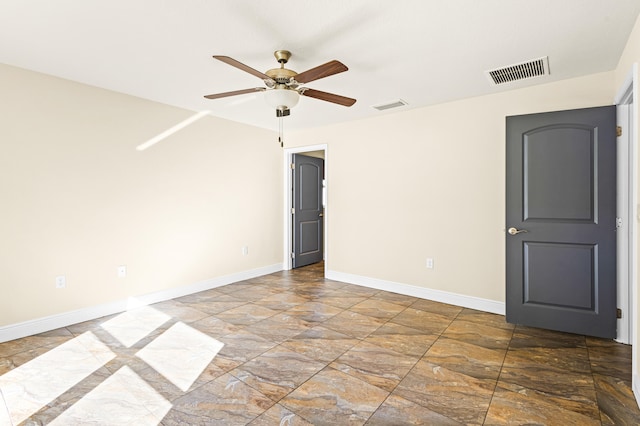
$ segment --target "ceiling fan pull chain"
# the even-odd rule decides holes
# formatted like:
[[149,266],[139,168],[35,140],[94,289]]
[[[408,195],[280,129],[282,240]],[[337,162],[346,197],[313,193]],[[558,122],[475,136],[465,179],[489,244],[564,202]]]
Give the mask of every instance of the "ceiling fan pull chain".
[[278,140],[280,144],[281,148],[282,148],[284,144],[283,133],[283,117],[279,117],[279,135]]

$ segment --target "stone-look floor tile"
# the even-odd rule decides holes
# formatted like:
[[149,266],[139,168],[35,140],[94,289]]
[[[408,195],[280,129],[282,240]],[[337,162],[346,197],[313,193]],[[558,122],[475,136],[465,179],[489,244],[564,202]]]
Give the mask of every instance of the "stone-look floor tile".
[[514,330],[516,326],[513,324],[507,323],[504,315],[501,315],[465,308],[459,314],[456,318],[458,320],[462,320],[501,329],[510,330]]
[[[49,403],[23,423],[24,426],[39,425],[48,425],[55,419],[90,392],[112,375],[111,371],[105,368],[100,368],[83,380],[81,381],[54,400]],[[0,425],[9,424],[0,422]]]
[[383,325],[384,321],[364,315],[349,311],[345,311],[328,320],[323,323],[323,326],[339,332],[356,338],[363,339]]
[[333,292],[330,296],[325,295],[314,297],[313,296],[311,300],[321,301],[323,303],[337,307],[343,309],[347,309],[367,299],[366,297],[358,296],[339,296],[337,293]]
[[597,408],[589,413],[584,413],[573,411],[571,405],[564,405],[558,401],[543,394],[524,388],[506,388],[499,384],[496,389],[485,420],[485,424],[492,425],[564,425],[584,426],[589,425],[601,425],[598,417],[593,417],[594,413],[597,416]]
[[263,299],[255,301],[254,303],[264,307],[278,311],[285,311],[299,305],[306,303],[308,300],[307,298],[288,292],[283,292],[274,294]]
[[242,328],[242,327],[227,322],[213,316],[211,316],[192,323],[191,322],[190,326],[212,337],[217,338],[230,334],[239,332]]
[[329,366],[333,368],[360,379],[389,392],[391,392],[416,363],[419,359],[416,357],[412,357],[368,343],[362,342],[344,354]]
[[396,426],[405,425],[427,425],[450,426],[462,425],[462,423],[453,420],[403,398],[392,394],[387,399],[371,417],[367,422],[367,426],[385,426],[392,425]]
[[456,319],[451,324],[444,332],[443,336],[457,340],[492,349],[506,349],[509,345],[513,332],[510,330],[490,326],[464,320]]
[[65,328],[75,336],[78,336],[88,331],[93,331],[100,328],[101,324],[102,324],[115,317],[120,314],[116,314],[110,315],[92,320],[86,321],[79,323],[70,325]]
[[506,354],[506,350],[502,350],[490,349],[468,343],[442,337],[430,347],[423,359],[433,364],[479,379],[488,379],[497,380]]
[[326,368],[317,374],[283,399],[280,403],[289,410],[301,416],[315,425],[363,425],[388,396],[388,392],[332,368]]
[[368,298],[373,296],[380,292],[379,290],[363,286],[352,284],[343,284],[340,288],[336,290],[337,295],[351,295],[362,296]]
[[[153,367],[148,367],[135,372],[150,385],[164,398],[169,401],[172,401],[183,396],[188,392],[181,390],[178,386],[166,378],[163,374],[158,372]],[[207,383],[223,375],[233,368],[226,369],[217,365],[214,360],[206,367],[191,386],[189,392],[194,390]]]
[[272,406],[274,402],[262,394],[231,375],[226,374],[173,401],[173,407],[161,422],[165,426],[182,425],[207,425],[211,424],[238,425],[243,425],[252,421]]
[[282,343],[282,346],[311,358],[324,362],[331,362],[360,342],[360,340],[335,331],[321,326],[316,326],[301,333]]
[[438,314],[450,319],[456,318],[463,309],[462,307],[441,303],[429,300],[422,299],[418,299],[410,306],[411,308]]
[[67,328],[62,328],[47,332],[11,341],[0,343],[0,358],[9,357],[16,354],[39,347],[57,345],[61,344],[76,337]]
[[306,302],[306,303],[298,305],[286,311],[286,314],[290,315],[293,317],[309,322],[322,322],[342,312],[344,310],[324,303],[316,302]]
[[[91,374],[46,402],[21,424],[27,426],[55,422],[77,416],[79,409],[63,414],[126,366],[148,388],[175,407],[159,424],[252,424],[256,425],[361,424],[494,424],[588,424],[601,421],[605,425],[640,424],[640,414],[630,384],[631,347],[607,340],[508,324],[503,316],[324,279],[324,263],[289,271],[283,271],[208,290],[158,304],[170,318],[136,341],[122,343],[105,328],[105,322],[123,323],[120,313],[14,341],[0,343],[0,379],[11,377],[13,371],[28,363],[35,365],[58,347],[88,331],[116,356]],[[136,355],[179,322],[225,344],[185,392]],[[403,375],[406,359],[419,360],[389,395],[388,391]],[[497,355],[507,350],[495,394]],[[0,425],[9,424],[10,418],[0,395]],[[225,315],[243,324],[235,325],[217,315],[247,305],[255,309],[240,309]],[[250,317],[265,308],[275,314],[255,322]],[[100,404],[91,406],[100,415],[118,414]],[[142,422],[158,423],[156,412],[138,418]],[[45,368],[39,377],[55,374],[59,369]],[[250,385],[227,373],[233,371],[247,381]],[[292,389],[277,405],[273,400]],[[327,366],[332,363],[349,374]],[[117,405],[126,401],[114,395]],[[239,397],[233,395],[233,390],[241,390]],[[303,374],[308,365],[317,365]],[[272,399],[257,390],[270,394]]]
[[201,311],[184,304],[171,300],[167,301],[154,304],[149,306],[175,319],[186,323],[190,323],[204,318],[210,316],[210,314]]
[[0,376],[0,390],[14,424],[20,423],[66,392],[71,388],[101,368],[116,356],[112,350],[98,339],[90,331],[82,335],[67,341],[24,364]]
[[184,304],[187,306],[210,315],[215,315],[246,304],[250,302],[247,302],[225,294],[225,295],[216,298],[208,301]]
[[381,300],[393,303],[399,305],[407,307],[414,303],[418,298],[401,294],[384,291],[381,291],[370,298],[373,300]]
[[277,402],[282,398],[326,366],[326,364],[314,360],[296,352],[278,346],[247,362],[229,373],[241,380],[268,397]]
[[209,289],[211,290],[207,290],[173,299],[174,301],[186,304],[200,303],[210,301],[215,299],[224,295],[225,294],[214,289]]
[[152,387],[126,366],[110,376],[50,423],[51,426],[86,424],[88,421],[93,424],[111,425],[132,424],[143,426],[156,426],[164,416],[171,408],[171,403],[158,394]]
[[616,377],[627,381],[631,381],[632,375],[631,363],[632,357],[631,352],[632,348],[631,345],[623,345],[613,342],[608,345],[603,344],[588,346],[589,359],[591,364],[592,371],[599,374]]
[[218,338],[224,345],[213,362],[222,367],[227,364],[218,359],[221,358],[235,361],[237,363],[232,368],[253,358],[263,353],[276,346],[276,343],[251,333],[246,330],[240,330],[240,331]]
[[276,315],[278,312],[262,306],[251,303],[249,303],[223,312],[216,315],[216,317],[226,322],[236,325],[249,325],[270,317]]
[[365,342],[389,349],[406,355],[421,357],[438,338],[438,335],[426,334],[416,329],[389,322],[380,327],[370,335],[364,339]]
[[442,315],[416,309],[410,307],[405,310],[390,320],[390,322],[417,329],[428,334],[440,334],[451,324],[452,319]]
[[515,329],[511,345],[521,347],[532,347],[536,346],[554,348],[565,347],[570,348],[586,347],[586,337],[584,336],[561,332],[517,325]]
[[298,415],[288,410],[279,404],[276,404],[250,423],[248,424],[251,426],[271,426],[275,425],[288,426],[313,426],[313,425]]
[[625,381],[619,378],[594,374],[598,404],[601,414],[601,420],[604,425],[636,425],[640,424],[640,415],[637,404],[632,390],[630,381]]
[[466,424],[482,424],[494,391],[496,381],[479,379],[449,370],[436,364],[421,359],[395,389],[394,394],[409,400],[451,419]]
[[53,345],[49,346],[44,346],[18,353],[14,355],[3,358],[0,358],[0,376],[15,368],[20,366],[38,357],[55,348],[58,345]]
[[281,291],[282,290],[276,288],[259,285],[252,284],[249,286],[227,294],[239,299],[249,302],[260,300],[273,295]]
[[[241,290],[250,291],[260,286],[255,283],[256,282],[251,282],[247,280],[242,281],[225,285],[215,289],[216,291],[225,294],[229,294],[234,293]],[[265,289],[264,287],[261,288]]]
[[509,350],[506,356],[500,376],[500,381],[545,393],[551,396],[588,405],[595,403],[596,397],[592,374],[588,367],[585,372],[583,361],[568,350],[555,349],[556,352],[546,353],[542,351],[553,351],[553,349],[539,348],[525,350]]
[[390,302],[372,299],[368,299],[349,308],[350,311],[377,318],[384,319],[388,319],[392,318],[405,309],[407,307]]
[[284,312],[285,313],[278,314],[256,323],[246,327],[245,330],[277,343],[281,343],[286,340],[301,333],[310,327],[310,323],[291,316]]
[[574,372],[587,374],[591,372],[591,368],[587,348],[550,348],[542,347],[520,348],[514,348],[510,347],[504,363],[504,367],[520,367],[532,364],[539,368],[546,368],[555,370],[561,372]]

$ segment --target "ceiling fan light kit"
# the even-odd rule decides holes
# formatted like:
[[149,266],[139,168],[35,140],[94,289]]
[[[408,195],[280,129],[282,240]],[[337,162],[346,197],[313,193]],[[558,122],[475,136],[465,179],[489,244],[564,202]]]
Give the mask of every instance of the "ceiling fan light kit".
[[265,91],[264,98],[268,105],[276,109],[276,116],[281,118],[289,115],[290,109],[297,104],[301,95],[349,107],[355,103],[356,99],[299,86],[303,84],[343,72],[349,69],[339,61],[334,60],[301,73],[283,67],[291,58],[291,52],[284,50],[276,50],[273,55],[280,64],[280,68],[271,69],[263,73],[227,56],[212,56],[214,58],[255,76],[261,79],[267,88],[259,87],[215,94],[204,96],[208,99],[216,99],[260,91]]
[[290,109],[296,105],[299,101],[299,94],[296,90],[283,88],[274,88],[265,91],[264,98],[267,104],[273,108],[277,110],[286,110]]

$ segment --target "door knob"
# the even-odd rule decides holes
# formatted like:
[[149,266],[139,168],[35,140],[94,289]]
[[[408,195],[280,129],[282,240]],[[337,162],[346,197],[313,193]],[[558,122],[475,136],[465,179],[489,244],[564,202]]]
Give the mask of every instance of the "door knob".
[[519,230],[516,228],[512,227],[508,229],[508,233],[511,235],[515,235],[521,233],[526,233],[529,231],[525,230]]

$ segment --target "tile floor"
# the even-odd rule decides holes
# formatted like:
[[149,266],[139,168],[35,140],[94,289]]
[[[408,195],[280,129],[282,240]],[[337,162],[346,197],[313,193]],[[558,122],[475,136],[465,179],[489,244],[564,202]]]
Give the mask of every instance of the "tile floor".
[[38,335],[0,344],[0,424],[108,425],[386,425],[417,424],[440,425],[477,424],[609,425],[640,424],[640,413],[631,390],[631,347],[609,341],[506,324],[501,316],[324,279],[321,264],[292,271],[277,273]]

